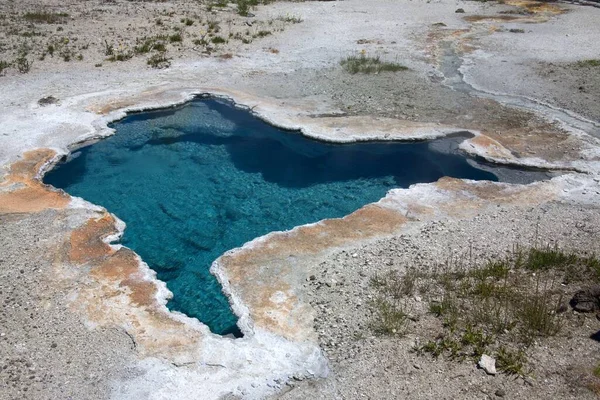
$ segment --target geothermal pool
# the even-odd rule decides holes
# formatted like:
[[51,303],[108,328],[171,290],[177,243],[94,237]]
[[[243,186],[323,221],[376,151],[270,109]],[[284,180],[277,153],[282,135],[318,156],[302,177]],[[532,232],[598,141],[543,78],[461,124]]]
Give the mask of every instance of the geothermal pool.
[[457,139],[447,138],[431,142],[332,144],[306,138],[299,133],[282,130],[266,124],[247,111],[236,108],[229,102],[211,98],[199,98],[180,107],[133,114],[114,124],[115,135],[74,152],[67,162],[60,164],[45,176],[44,182],[104,207],[128,224],[121,243],[137,252],[174,294],[167,307],[199,319],[215,333],[240,336],[237,321],[219,284],[209,271],[212,262],[226,251],[264,234],[328,218],[341,217],[383,197],[388,190],[421,182],[433,182],[444,176],[481,180],[498,180],[497,176],[451,150],[456,148]]

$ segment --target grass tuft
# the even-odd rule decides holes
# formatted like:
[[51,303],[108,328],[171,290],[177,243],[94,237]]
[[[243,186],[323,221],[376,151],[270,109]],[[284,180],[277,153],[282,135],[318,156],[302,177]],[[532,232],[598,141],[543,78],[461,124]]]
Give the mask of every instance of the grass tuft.
[[379,56],[373,57],[369,57],[364,54],[357,56],[350,56],[340,61],[341,66],[347,71],[353,74],[361,73],[368,74],[384,72],[395,72],[408,70],[408,67],[402,65],[394,62],[382,61]]
[[577,62],[577,66],[580,67],[600,67],[600,59],[588,59],[586,60],[582,60]]
[[171,64],[169,59],[163,54],[165,53],[158,53],[153,55],[147,60],[147,64],[153,68],[158,69],[162,69],[170,67]]
[[29,22],[38,23],[56,24],[64,22],[66,18],[70,15],[66,13],[53,13],[42,11],[37,11],[35,12],[28,12],[23,15],[23,18]]

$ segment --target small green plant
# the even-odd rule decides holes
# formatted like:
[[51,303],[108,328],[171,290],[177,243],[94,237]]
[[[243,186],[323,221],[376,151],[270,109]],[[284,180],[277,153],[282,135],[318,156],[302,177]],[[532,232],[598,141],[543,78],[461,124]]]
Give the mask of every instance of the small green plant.
[[379,56],[373,57],[366,56],[364,53],[357,56],[350,56],[340,61],[341,66],[347,71],[352,74],[361,73],[367,74],[385,72],[394,72],[407,70],[408,68],[400,64],[381,60]]
[[189,18],[183,18],[185,19],[181,19],[181,23],[182,23],[186,26],[192,26],[194,24],[194,20],[193,20]]
[[538,279],[535,293],[529,296],[525,296],[520,306],[515,311],[518,319],[521,323],[521,331],[524,343],[529,344],[533,343],[536,337],[546,337],[556,335],[560,330],[561,325],[556,311],[563,298],[559,298],[557,302],[553,301],[550,291],[546,288],[539,288],[540,283]]
[[237,13],[241,16],[248,16],[250,7],[249,1],[245,0],[237,0]]
[[182,37],[181,33],[176,33],[174,34],[169,36],[168,38],[169,42],[174,43],[179,43],[183,41],[183,37]]
[[104,44],[105,42],[104,52],[105,56],[112,56],[114,53],[114,47],[113,45],[108,43],[108,42],[105,38]]
[[11,64],[5,61],[1,60],[0,61],[0,76],[4,76],[6,72],[6,71],[10,66]]
[[403,302],[397,300],[391,301],[383,296],[379,296],[375,300],[371,302],[371,307],[374,317],[371,324],[372,329],[376,333],[384,335],[403,335],[405,332],[405,327],[409,316],[403,303]]
[[30,22],[36,23],[40,23],[55,24],[64,22],[66,18],[70,15],[66,13],[53,13],[42,11],[38,11],[36,12],[28,12],[23,15],[24,19]]
[[24,74],[28,73],[30,71],[32,63],[27,59],[26,54],[21,54],[16,58],[14,63],[19,73]]
[[277,20],[284,22],[291,23],[295,24],[303,22],[303,19],[299,16],[292,15],[288,14],[284,15],[282,15],[278,17],[277,16]]
[[106,59],[107,61],[114,62],[123,62],[128,60],[132,58],[134,54],[130,51],[126,50],[121,50],[123,51],[114,52],[114,54]]
[[595,377],[600,378],[600,362],[593,370],[592,372]]
[[165,52],[166,50],[166,44],[162,41],[165,37],[160,36],[149,38],[144,38],[140,41],[138,38],[138,45],[134,47],[135,54],[144,54],[148,53],[152,51]]
[[261,38],[271,35],[272,35],[272,32],[267,30],[261,30],[256,33],[256,37]]
[[147,60],[147,64],[153,68],[160,69],[168,68],[171,64],[169,59],[163,54],[165,53],[158,53],[153,55]]
[[427,353],[436,358],[444,354],[446,354],[450,359],[465,358],[461,351],[462,347],[460,343],[453,339],[448,337],[443,337],[436,340],[431,340],[416,350],[419,354]]
[[577,66],[580,67],[600,67],[600,59],[585,59],[587,60],[582,60],[577,62]]
[[526,375],[525,368],[527,361],[526,355],[522,350],[516,351],[511,351],[501,345],[496,353],[496,365],[499,371],[503,372],[509,375],[519,375],[523,376]]
[[216,44],[220,44],[227,43],[227,40],[219,36],[216,36],[211,39],[212,44],[213,43]]

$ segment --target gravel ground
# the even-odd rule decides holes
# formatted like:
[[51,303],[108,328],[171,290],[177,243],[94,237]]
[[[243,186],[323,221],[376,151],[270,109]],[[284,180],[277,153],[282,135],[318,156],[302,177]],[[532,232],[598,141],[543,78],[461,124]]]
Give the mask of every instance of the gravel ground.
[[[533,372],[525,379],[501,374],[491,378],[469,361],[462,362],[434,359],[427,355],[417,355],[412,348],[436,336],[432,332],[440,331],[440,323],[434,318],[425,316],[409,325],[407,335],[402,338],[377,337],[369,328],[370,314],[368,303],[377,294],[369,285],[369,280],[374,274],[389,271],[405,272],[407,267],[426,269],[445,263],[450,257],[472,253],[474,259],[502,258],[511,252],[515,245],[526,247],[543,244],[557,245],[563,248],[599,254],[600,246],[598,240],[600,216],[598,208],[551,202],[539,208],[513,208],[499,207],[467,220],[424,223],[401,236],[338,252],[319,264],[320,275],[305,284],[309,289],[310,302],[318,312],[314,328],[319,332],[321,345],[331,362],[332,377],[324,381],[296,383],[282,398],[287,399],[317,398],[322,399],[343,398],[347,399],[362,398],[374,399],[395,398],[419,399],[442,398],[480,399],[498,397],[494,394],[501,388],[507,398],[572,399],[597,398],[584,386],[598,360],[599,343],[589,337],[600,330],[600,323],[591,315],[568,315],[568,324],[557,337],[541,341],[531,349],[529,360]],[[426,302],[417,297],[412,306],[414,314],[426,314]]]
[[130,373],[125,369],[136,359],[131,340],[122,329],[92,329],[84,324],[78,315],[68,311],[69,300],[66,296],[73,282],[57,280],[53,265],[58,246],[62,246],[69,234],[64,214],[49,210],[38,214],[28,215],[0,215],[2,230],[0,237],[0,299],[2,306],[0,313],[0,399],[106,399],[106,391],[113,379],[125,377]]

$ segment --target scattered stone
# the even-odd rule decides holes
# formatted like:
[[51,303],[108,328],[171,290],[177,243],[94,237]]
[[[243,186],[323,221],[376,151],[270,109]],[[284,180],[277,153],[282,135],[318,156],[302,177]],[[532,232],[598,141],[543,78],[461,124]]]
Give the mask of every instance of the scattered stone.
[[454,12],[457,13],[465,13],[465,10],[463,8],[459,8]]
[[480,359],[478,363],[478,366],[484,370],[487,374],[492,375],[496,375],[496,369],[495,365],[496,361],[495,359],[485,354],[483,354]]
[[38,104],[41,106],[46,106],[56,104],[60,101],[58,99],[52,96],[48,96],[38,100]]
[[570,304],[574,311],[581,312],[594,312],[600,310],[600,285],[596,285],[586,289],[581,290],[575,293],[573,297],[570,302]]

